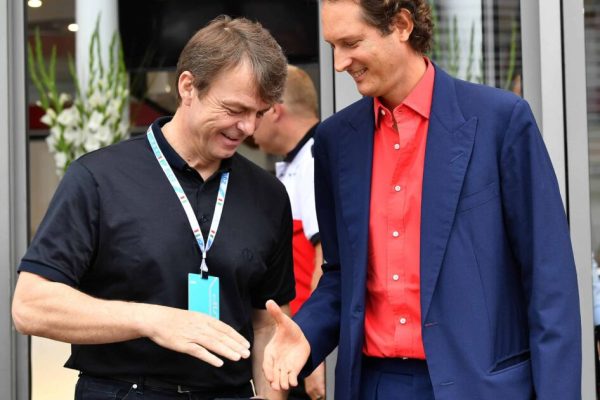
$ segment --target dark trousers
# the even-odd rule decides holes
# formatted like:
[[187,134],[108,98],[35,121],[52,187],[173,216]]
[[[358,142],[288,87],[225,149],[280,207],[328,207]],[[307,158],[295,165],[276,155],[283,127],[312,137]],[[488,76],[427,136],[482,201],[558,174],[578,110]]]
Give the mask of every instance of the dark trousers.
[[434,400],[434,394],[427,366],[426,361],[416,360],[410,359],[406,360],[398,359],[379,359],[368,357],[363,358],[362,372],[360,386],[360,394],[359,398],[362,400]]
[[196,391],[183,393],[178,393],[177,389],[169,389],[154,387],[144,384],[144,380],[140,379],[138,383],[133,383],[112,379],[99,378],[81,374],[76,386],[75,400],[167,400],[175,399],[180,400],[204,400],[227,399],[249,399],[252,395],[252,390],[250,384],[241,388],[234,388],[221,390],[217,392],[204,391],[200,392]]

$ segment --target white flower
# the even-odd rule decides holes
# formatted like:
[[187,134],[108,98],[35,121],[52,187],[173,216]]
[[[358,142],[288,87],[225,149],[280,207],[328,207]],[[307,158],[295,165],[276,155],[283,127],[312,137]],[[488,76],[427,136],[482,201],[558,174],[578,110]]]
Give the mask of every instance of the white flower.
[[124,121],[121,121],[119,124],[118,129],[118,133],[121,138],[128,136],[128,132],[129,126],[128,122]]
[[[99,66],[94,65],[95,74],[87,82],[88,92],[74,98],[65,93],[50,96],[50,106],[46,109],[41,121],[50,127],[50,133],[46,139],[47,146],[54,157],[58,175],[62,176],[67,165],[87,152],[95,150],[127,137],[129,128],[127,106],[129,97],[128,80],[119,75],[114,77],[111,85],[109,85],[107,72],[100,73]],[[57,114],[56,110],[57,106],[63,111]],[[56,148],[60,144],[60,150]]]
[[101,148],[101,144],[96,135],[90,134],[92,135],[87,135],[83,144],[84,149],[88,152]]
[[81,131],[76,129],[66,129],[64,132],[63,136],[66,141],[72,143],[76,145],[80,145],[82,141],[81,138]]
[[112,141],[113,136],[110,127],[105,124],[105,125],[100,126],[96,134],[96,138],[102,143],[105,145],[110,144]]
[[118,98],[117,99],[110,101],[109,102],[106,109],[106,114],[112,119],[116,117],[118,120],[119,114],[119,108],[121,107],[122,103],[122,99]]
[[94,110],[87,124],[87,128],[92,132],[95,133],[103,123],[104,115],[99,112],[95,110]]
[[87,100],[88,104],[90,107],[95,109],[100,107],[106,104],[109,99],[108,98],[104,93],[95,90],[92,93],[88,98]]
[[54,151],[56,142],[56,137],[57,135],[51,132],[46,138],[46,143],[50,151]]
[[71,99],[71,98],[68,94],[64,93],[61,93],[59,96],[59,100],[58,100],[61,105],[63,105],[70,101]]
[[85,149],[82,147],[77,147],[73,152],[73,160],[77,159],[86,153]]
[[96,89],[101,92],[105,91],[108,87],[108,83],[106,79],[104,78],[100,78],[97,83]]
[[55,162],[57,169],[58,169],[62,170],[65,166],[68,160],[66,154],[62,152],[56,152],[54,155]]
[[65,109],[58,115],[57,120],[58,123],[66,127],[76,126],[80,118],[79,113],[76,107],[70,107]]
[[51,108],[48,108],[45,113],[40,120],[43,123],[48,126],[52,126],[53,125],[55,120],[56,120],[56,115],[55,111]]

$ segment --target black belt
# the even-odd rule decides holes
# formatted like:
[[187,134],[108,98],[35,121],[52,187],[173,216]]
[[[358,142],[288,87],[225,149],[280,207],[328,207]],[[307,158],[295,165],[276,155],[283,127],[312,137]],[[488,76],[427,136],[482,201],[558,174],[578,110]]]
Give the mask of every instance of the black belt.
[[363,367],[387,373],[408,374],[429,374],[426,360],[407,358],[382,358],[363,356]]

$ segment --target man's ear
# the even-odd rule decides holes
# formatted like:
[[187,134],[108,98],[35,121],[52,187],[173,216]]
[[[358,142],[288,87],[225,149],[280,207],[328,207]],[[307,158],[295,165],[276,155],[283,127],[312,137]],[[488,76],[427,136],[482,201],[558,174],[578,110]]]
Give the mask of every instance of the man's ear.
[[405,8],[401,8],[399,12],[395,16],[393,24],[393,28],[397,29],[399,36],[400,40],[404,42],[408,41],[412,32],[414,28],[414,23],[411,12]]
[[274,122],[278,122],[284,114],[286,112],[286,108],[284,104],[280,103],[274,103],[272,107],[272,112],[273,120]]
[[181,100],[182,105],[190,105],[193,98],[196,94],[196,91],[192,81],[194,81],[193,76],[190,71],[185,71],[180,74],[178,81],[178,90]]

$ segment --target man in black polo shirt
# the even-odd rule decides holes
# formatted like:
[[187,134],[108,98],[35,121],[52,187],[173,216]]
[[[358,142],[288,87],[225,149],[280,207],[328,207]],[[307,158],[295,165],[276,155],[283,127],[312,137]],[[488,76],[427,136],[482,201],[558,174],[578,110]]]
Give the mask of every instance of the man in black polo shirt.
[[276,41],[259,25],[246,20],[220,17],[198,32],[185,46],[177,66],[179,106],[173,117],[156,120],[146,134],[81,157],[70,166],[19,268],[20,274],[13,302],[13,317],[18,331],[72,343],[72,354],[65,366],[82,371],[76,390],[76,398],[121,398],[134,393],[144,399],[247,397],[252,396],[252,377],[260,395],[273,399],[283,395],[271,392],[261,372],[263,349],[274,329],[263,305],[271,297],[283,305],[295,298],[291,246],[292,227],[290,206],[284,187],[273,177],[234,152],[240,143],[255,130],[264,112],[281,97],[286,74],[286,61]]

